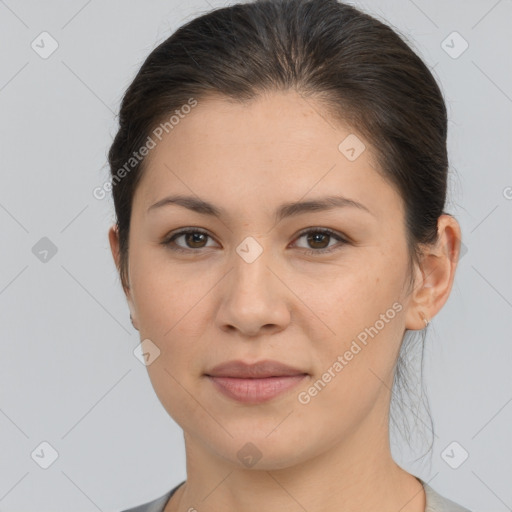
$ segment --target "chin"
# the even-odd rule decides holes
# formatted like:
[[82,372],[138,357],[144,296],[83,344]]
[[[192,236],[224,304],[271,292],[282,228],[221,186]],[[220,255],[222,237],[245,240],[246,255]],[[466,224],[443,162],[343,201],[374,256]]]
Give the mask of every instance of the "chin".
[[[275,432],[268,434],[275,425],[264,432],[252,432],[248,429],[243,435],[236,435],[232,438],[212,439],[205,440],[205,444],[218,456],[226,460],[238,469],[257,470],[278,470],[288,468],[306,462],[309,458],[314,456],[314,446],[305,446],[303,441],[296,442],[289,434],[285,436]],[[297,432],[297,437],[304,439],[303,433]],[[306,448],[301,451],[301,447]]]

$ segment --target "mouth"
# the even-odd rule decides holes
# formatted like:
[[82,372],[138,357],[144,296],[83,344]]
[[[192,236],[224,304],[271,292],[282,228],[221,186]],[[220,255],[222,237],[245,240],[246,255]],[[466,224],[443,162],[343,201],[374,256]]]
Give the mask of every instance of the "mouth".
[[239,402],[250,404],[256,404],[268,401],[292,389],[305,379],[309,374],[299,369],[274,361],[267,360],[256,363],[246,363],[242,361],[232,361],[218,365],[204,374],[215,388],[225,396]]

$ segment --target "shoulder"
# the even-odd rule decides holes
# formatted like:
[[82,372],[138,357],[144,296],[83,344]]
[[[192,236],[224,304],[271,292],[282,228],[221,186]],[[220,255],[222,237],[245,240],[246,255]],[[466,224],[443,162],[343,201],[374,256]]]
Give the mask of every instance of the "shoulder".
[[163,495],[154,500],[123,511],[121,512],[163,512],[166,505],[172,496],[175,492],[184,482],[182,482],[177,486]]
[[[452,501],[440,495],[431,487],[425,482],[419,479],[425,489],[426,499],[426,505],[425,512],[471,512],[471,511]],[[178,487],[179,487],[185,482],[182,482],[172,490],[152,501],[133,508],[127,509],[121,512],[163,512],[165,506]]]
[[425,512],[472,512],[467,509],[456,503],[444,497],[439,494],[431,487],[425,482],[420,480],[423,485],[425,491],[426,499],[426,503]]

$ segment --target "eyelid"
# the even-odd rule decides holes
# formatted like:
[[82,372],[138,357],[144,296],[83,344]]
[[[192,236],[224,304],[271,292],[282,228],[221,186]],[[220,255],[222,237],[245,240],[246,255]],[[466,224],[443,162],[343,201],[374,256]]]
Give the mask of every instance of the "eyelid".
[[317,255],[328,254],[336,251],[340,249],[345,245],[351,243],[349,238],[342,234],[336,231],[329,228],[317,226],[318,227],[309,227],[302,230],[297,234],[294,240],[295,241],[299,239],[303,236],[310,233],[320,233],[329,235],[330,237],[338,240],[338,243],[333,246],[322,249],[311,249],[301,248],[304,254],[309,255]]
[[199,249],[205,249],[203,248],[195,249],[189,248],[185,248],[178,246],[174,247],[170,247],[172,242],[177,238],[187,234],[193,233],[197,233],[205,235],[214,241],[214,237],[204,230],[200,228],[194,227],[185,227],[174,231],[165,236],[161,244],[168,247],[172,250],[178,252],[199,252]]
[[316,226],[312,226],[302,230],[297,234],[295,239],[302,237],[302,236],[311,232],[319,232],[328,234],[334,237],[344,241],[348,244],[350,239],[342,233],[326,227]]

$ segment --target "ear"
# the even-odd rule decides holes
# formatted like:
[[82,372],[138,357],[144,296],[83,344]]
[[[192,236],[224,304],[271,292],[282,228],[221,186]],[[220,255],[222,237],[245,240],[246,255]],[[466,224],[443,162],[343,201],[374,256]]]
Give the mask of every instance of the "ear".
[[461,231],[458,222],[451,215],[443,214],[438,218],[438,242],[433,245],[426,245],[419,265],[415,266],[415,283],[406,317],[406,328],[410,330],[420,330],[425,328],[424,319],[431,320],[445,304],[450,294],[460,253],[461,241]]
[[[112,254],[116,267],[121,277],[120,266],[119,235],[117,225],[113,225],[109,230],[108,236]],[[122,281],[123,290],[125,293],[131,316],[133,326],[138,331],[138,322],[135,308],[130,289],[129,283],[123,283]]]

